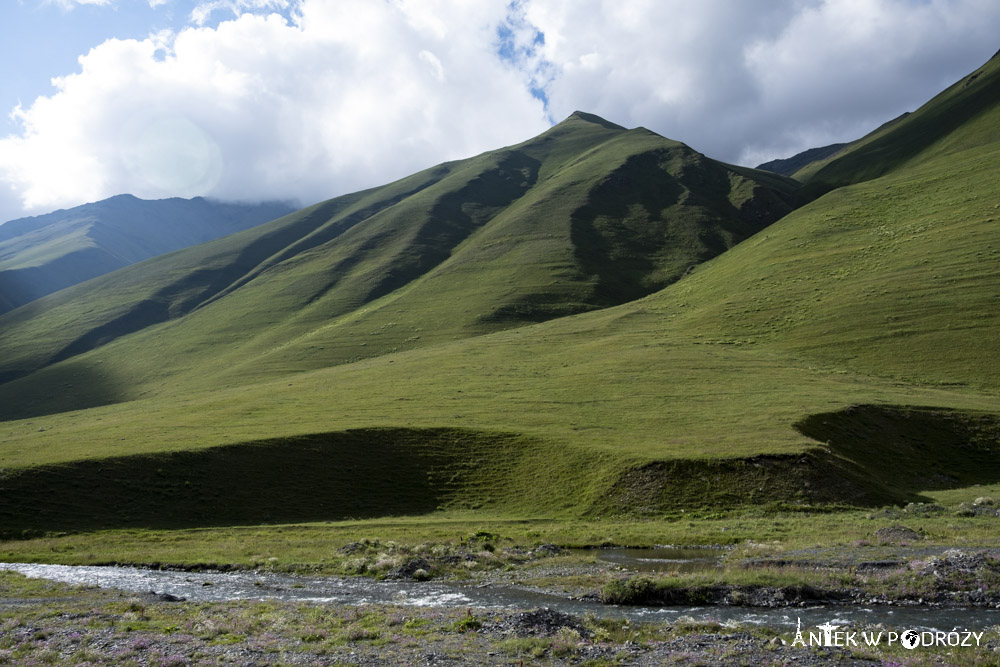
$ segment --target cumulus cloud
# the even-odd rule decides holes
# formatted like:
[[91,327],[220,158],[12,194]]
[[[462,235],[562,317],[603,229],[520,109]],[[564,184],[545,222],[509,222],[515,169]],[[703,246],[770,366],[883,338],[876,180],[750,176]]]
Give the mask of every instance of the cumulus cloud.
[[[771,0],[765,3],[700,0],[498,0],[471,3],[459,0],[205,0],[194,3],[189,27],[155,34],[144,40],[108,40],[80,58],[80,71],[54,80],[57,92],[12,112],[20,130],[0,140],[0,221],[23,212],[4,208],[14,197],[26,211],[36,212],[128,192],[144,197],[209,195],[224,198],[295,198],[307,203],[392,180],[437,163],[527,139],[579,108],[626,126],[644,126],[720,159],[750,165],[818,145],[854,139],[904,111],[913,109],[987,59],[999,47],[1000,5],[992,0]],[[110,0],[53,0],[67,5]],[[168,0],[147,0],[154,7]]]
[[772,0],[763,4],[724,0],[541,0],[522,5],[526,20],[545,35],[541,55],[553,70],[547,89],[551,113],[557,118],[580,107],[627,125],[644,125],[721,159],[750,164],[824,144],[853,139],[901,113],[914,108],[981,63],[997,49],[1000,4],[984,0]]
[[[291,4],[290,0],[212,0],[205,2],[201,2],[195,6],[191,13],[191,21],[200,26],[204,25],[215,12],[225,12],[237,17],[243,14],[264,11],[274,11],[287,10]],[[151,0],[149,1],[162,3],[167,0]]]
[[437,0],[389,3],[347,0],[335,2],[302,2],[292,23],[280,16],[245,14],[212,27],[193,27],[154,35],[144,40],[108,40],[80,58],[81,72],[53,80],[58,92],[13,112],[21,131],[0,140],[0,178],[17,191],[25,208],[33,212],[74,205],[124,192],[149,197],[209,195],[224,198],[296,198],[305,203],[383,183],[438,163],[517,142],[548,127],[542,103],[524,87],[520,71],[496,57],[497,25],[505,19],[507,6]]

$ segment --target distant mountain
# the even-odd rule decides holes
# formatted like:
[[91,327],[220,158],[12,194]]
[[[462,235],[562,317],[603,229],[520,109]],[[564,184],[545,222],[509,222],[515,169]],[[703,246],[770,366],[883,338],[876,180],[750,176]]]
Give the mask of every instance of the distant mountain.
[[807,165],[832,156],[845,147],[849,145],[848,143],[837,143],[822,147],[809,149],[788,158],[772,160],[758,165],[756,169],[769,171],[790,177]]
[[121,195],[101,201],[43,215],[18,219],[0,225],[0,312],[4,312],[66,287],[155,256],[218,238],[271,220],[291,212],[294,208],[285,203],[271,202],[256,204],[223,203],[202,198],[186,199],[142,200],[130,195]]
[[[135,355],[128,380],[118,386],[126,392],[176,372],[195,382],[241,383],[246,378],[315,369],[623,303],[650,294],[681,278],[692,266],[716,256],[786,214],[798,183],[775,174],[717,163],[685,145],[641,128],[629,130],[579,111],[545,133],[521,144],[431,168],[395,183],[327,201],[240,234],[155,259],[49,297],[0,319],[0,345],[8,352],[0,362],[0,379],[19,377],[107,346],[107,355]],[[86,402],[99,398],[92,390],[81,395]],[[74,405],[69,392],[58,399]],[[163,356],[147,354],[152,344]]]

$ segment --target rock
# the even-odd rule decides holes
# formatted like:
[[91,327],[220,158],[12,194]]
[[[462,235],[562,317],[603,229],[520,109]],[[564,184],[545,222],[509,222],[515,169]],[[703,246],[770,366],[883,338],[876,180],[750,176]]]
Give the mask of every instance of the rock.
[[923,537],[919,532],[899,524],[881,528],[875,531],[875,537],[883,542],[890,543],[897,543],[923,539]]
[[979,516],[1000,516],[1000,511],[995,506],[994,499],[986,497],[980,497],[971,503],[967,502],[962,502],[958,507],[955,513],[958,516],[966,517]]
[[533,551],[533,555],[537,557],[547,557],[557,555],[563,550],[554,544],[544,544],[539,546]]
[[367,549],[367,545],[361,542],[353,542],[346,545],[339,549],[340,553],[350,555]]
[[412,558],[401,565],[392,569],[386,574],[386,578],[393,579],[416,578],[417,572],[422,571],[424,577],[429,578],[428,572],[432,567],[424,558]]
[[563,628],[569,628],[579,633],[582,638],[590,638],[592,633],[588,630],[573,616],[546,608],[541,608],[536,610],[514,614],[510,619],[510,625],[517,635],[524,636],[539,635],[550,636],[555,634]]

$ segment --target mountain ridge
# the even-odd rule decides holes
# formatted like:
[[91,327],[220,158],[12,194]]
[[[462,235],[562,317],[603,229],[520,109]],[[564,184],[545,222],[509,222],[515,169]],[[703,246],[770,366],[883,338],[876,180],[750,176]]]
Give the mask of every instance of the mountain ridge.
[[203,198],[185,199],[142,200],[132,195],[119,195],[107,199],[38,216],[16,219],[0,225],[0,312],[4,312],[56,291],[155,256],[208,241],[262,223],[290,212],[293,207],[283,202],[267,202],[256,204],[224,203]]
[[[227,383],[239,383],[249,376],[310,369],[605,307],[644,296],[680,278],[691,266],[716,255],[788,212],[797,183],[771,174],[725,165],[643,128],[629,130],[580,111],[531,140],[467,159],[442,164],[391,184],[327,201],[227,239],[125,269],[120,278],[51,296],[23,318],[18,311],[0,319],[0,341],[11,353],[0,364],[0,377],[8,381],[100,348],[131,334],[156,338],[158,349],[174,351],[175,359],[228,358],[221,366]],[[132,367],[143,384],[172,371],[161,361],[147,362],[115,345],[116,353],[137,358]],[[392,313],[401,308],[421,316],[399,317]],[[87,298],[97,298],[100,308],[86,307]],[[59,328],[46,325],[55,320],[73,323]],[[377,330],[378,338],[362,338]]]

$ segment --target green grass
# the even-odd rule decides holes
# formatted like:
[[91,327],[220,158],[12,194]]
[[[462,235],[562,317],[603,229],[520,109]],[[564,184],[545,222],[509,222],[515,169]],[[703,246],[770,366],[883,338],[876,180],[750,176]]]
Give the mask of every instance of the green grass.
[[61,289],[157,255],[194,245],[260,224],[289,212],[290,205],[272,202],[253,205],[212,202],[201,198],[143,201],[129,195],[122,195],[98,202],[6,223],[0,237],[0,314]]
[[[861,407],[809,418],[797,428],[830,446],[793,454],[712,459],[679,458],[648,461],[592,448],[568,447],[516,435],[455,429],[362,429],[196,449],[94,458],[8,469],[0,477],[5,496],[0,506],[0,535],[18,537],[54,531],[91,530],[122,527],[179,528],[426,514],[441,510],[482,510],[514,516],[580,517],[585,516],[661,516],[676,512],[779,502],[873,504],[931,500],[923,493],[929,489],[964,487],[1000,479],[1000,467],[995,461],[1000,423],[989,415]],[[878,464],[888,458],[897,462],[888,472]]]
[[1000,376],[1000,351],[994,331],[998,325],[996,303],[1000,281],[1000,227],[995,222],[1000,211],[1000,145],[991,144],[863,184],[840,189],[795,212],[676,285],[648,300],[648,307],[708,341],[753,344],[770,349],[780,349],[821,366],[875,375],[914,385],[962,386],[995,392]]
[[233,386],[441,343],[616,304],[653,292],[680,278],[692,265],[726,250],[787,212],[795,182],[771,174],[723,165],[644,129],[628,131],[576,115],[538,137],[517,146],[442,165],[390,185],[332,200],[241,234],[141,264],[116,276],[66,291],[0,319],[0,343],[8,353],[0,362],[0,377],[23,378],[0,388],[0,409],[7,418],[80,408],[128,399]]
[[942,92],[915,112],[888,123],[831,157],[806,166],[794,175],[807,184],[800,194],[808,199],[838,187],[877,178],[902,168],[948,157],[964,150],[995,142],[1000,98],[1000,59],[994,57],[979,69]]
[[[567,547],[606,545],[647,547],[657,545],[736,545],[726,562],[737,563],[743,558],[778,557],[805,549],[823,549],[814,558],[832,558],[840,549],[859,555],[867,550],[879,553],[878,529],[902,524],[925,535],[918,546],[981,547],[996,546],[996,517],[960,515],[959,506],[984,495],[1000,498],[1000,484],[934,492],[933,497],[944,504],[944,511],[914,515],[866,509],[806,507],[784,504],[763,504],[739,508],[717,507],[691,510],[646,519],[557,517],[476,510],[449,510],[420,515],[357,520],[158,529],[126,528],[0,540],[0,560],[76,564],[122,563],[187,567],[232,567],[336,574],[355,573],[359,556],[374,563],[381,555],[433,551],[438,544],[453,550],[477,534],[487,533],[498,554],[506,547],[551,544]],[[556,564],[593,563],[594,556],[583,552],[544,560]],[[339,551],[346,544],[366,540],[375,546],[362,554]],[[529,568],[524,577],[541,585],[553,585],[550,574],[532,574]],[[483,568],[506,566],[508,559],[483,560]],[[743,581],[734,575],[728,581]]]
[[[526,144],[424,172],[392,185],[329,202],[250,232],[147,264],[156,278],[86,295],[73,290],[54,297],[34,320],[22,309],[2,319],[11,369],[45,366],[47,351],[86,329],[74,355],[0,387],[6,412],[39,416],[0,423],[0,480],[17,491],[0,498],[0,523],[6,531],[217,526],[272,520],[289,522],[469,511],[468,521],[559,520],[572,540],[597,539],[585,522],[706,516],[716,508],[872,505],[927,500],[935,493],[1000,482],[1000,348],[1000,263],[1000,143],[987,120],[994,112],[977,92],[977,114],[958,123],[879,177],[832,191],[643,298],[600,309],[670,282],[684,262],[673,251],[687,248],[699,260],[736,242],[740,225],[760,224],[792,191],[781,177],[722,166],[644,130],[623,131],[577,116]],[[146,328],[145,312],[117,305],[130,289],[129,302],[177,317]],[[888,128],[884,136],[911,137],[908,123],[939,116],[920,111]],[[731,539],[706,526],[682,533],[711,542]],[[946,117],[961,112],[939,100],[930,105]],[[109,320],[138,332],[115,338]],[[96,489],[106,489],[117,501],[105,509]],[[716,221],[698,233],[690,220]],[[107,404],[76,412],[50,411]]]

